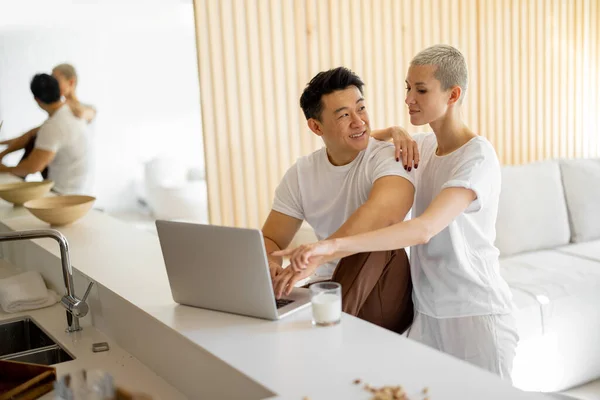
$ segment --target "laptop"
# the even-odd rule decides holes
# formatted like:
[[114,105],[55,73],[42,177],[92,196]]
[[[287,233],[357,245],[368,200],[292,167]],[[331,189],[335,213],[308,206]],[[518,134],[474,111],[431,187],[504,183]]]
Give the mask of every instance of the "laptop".
[[310,297],[308,289],[294,288],[290,295],[276,301],[268,266],[268,262],[261,231],[257,229],[236,228],[192,223],[157,220],[156,225],[173,299],[179,304],[271,320],[277,320],[310,305]]

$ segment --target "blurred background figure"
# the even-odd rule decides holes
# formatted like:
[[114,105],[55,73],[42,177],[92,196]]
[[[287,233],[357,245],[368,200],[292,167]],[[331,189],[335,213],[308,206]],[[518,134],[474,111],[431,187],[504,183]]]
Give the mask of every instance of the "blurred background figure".
[[[59,85],[60,95],[63,98],[75,117],[84,119],[87,123],[91,123],[94,119],[96,115],[96,110],[93,106],[81,103],[76,96],[77,74],[75,68],[69,64],[63,63],[54,67],[52,71],[52,76],[57,80]],[[0,153],[0,162],[8,154],[25,148],[25,150],[20,162],[28,158],[35,146],[35,142],[38,131],[40,127],[37,127],[16,138],[10,139],[0,142],[1,144],[7,145],[7,148]],[[47,167],[40,172],[44,179],[48,179],[49,172]]]
[[[11,168],[0,163],[0,172],[8,172],[22,177],[48,169],[48,178],[54,181],[54,190],[63,194],[90,194],[92,183],[91,143],[87,123],[82,119],[76,117],[68,104],[62,100],[58,79],[46,74],[36,74],[32,80],[30,88],[36,102],[48,115],[48,119],[40,126],[35,135],[31,135],[28,140],[35,142],[32,151],[19,162],[17,166]],[[18,137],[12,144],[19,142]]]
[[[4,120],[0,140],[13,139],[41,124],[49,116],[31,100],[31,95],[23,84],[39,71],[44,71],[58,79],[64,98],[71,106],[92,104],[97,113],[78,112],[77,106],[73,113],[90,122],[87,126],[93,142],[94,182],[91,194],[97,198],[94,207],[138,226],[154,230],[154,215],[196,218],[196,213],[207,216],[207,197],[201,186],[205,186],[204,159],[193,1],[174,2],[166,0],[147,2],[140,8],[140,0],[124,0],[117,2],[86,2],[67,0],[64,8],[43,0],[0,6],[0,120]],[[7,155],[1,161],[7,165],[17,165],[24,152],[24,148]],[[42,180],[41,172],[26,176],[28,181]],[[66,62],[76,70],[75,75],[67,68],[57,67]],[[168,165],[169,160],[175,160],[178,165]],[[75,96],[69,95],[69,88],[74,90]],[[37,12],[31,13],[33,2]]]
[[75,68],[71,65],[66,63],[62,63],[54,67],[52,71],[52,76],[58,80],[60,92],[76,117],[81,118],[90,123],[93,121],[96,115],[96,110],[94,106],[81,103],[76,94],[76,90],[78,78]]

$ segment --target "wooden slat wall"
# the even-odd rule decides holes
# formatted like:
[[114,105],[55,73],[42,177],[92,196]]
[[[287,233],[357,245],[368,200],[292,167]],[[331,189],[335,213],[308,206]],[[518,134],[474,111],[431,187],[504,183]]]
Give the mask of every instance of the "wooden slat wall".
[[[298,104],[304,85],[319,71],[341,65],[351,68],[363,78],[373,129],[397,124],[408,126],[408,117],[404,101],[404,80],[409,60],[420,50],[435,43],[447,43],[461,48],[467,59],[471,77],[463,114],[471,127],[491,140],[504,164],[522,163],[556,157],[600,157],[600,0],[194,0],[195,5],[201,101],[211,224],[259,227],[268,213],[276,186],[286,170],[298,157],[321,147],[321,140],[310,132]],[[408,127],[414,132],[428,128]]]

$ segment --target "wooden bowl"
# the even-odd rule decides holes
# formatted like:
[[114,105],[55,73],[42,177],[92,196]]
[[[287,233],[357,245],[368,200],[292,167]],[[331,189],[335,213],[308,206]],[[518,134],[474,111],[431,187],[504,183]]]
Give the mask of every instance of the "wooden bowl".
[[54,182],[50,180],[46,180],[41,182],[19,182],[3,184],[0,185],[0,198],[1,198],[15,205],[19,206],[30,200],[41,198],[54,186]]
[[71,224],[85,215],[91,209],[96,197],[80,195],[62,195],[64,196],[49,197],[32,200],[25,203],[23,206],[37,218],[54,226],[59,226]]

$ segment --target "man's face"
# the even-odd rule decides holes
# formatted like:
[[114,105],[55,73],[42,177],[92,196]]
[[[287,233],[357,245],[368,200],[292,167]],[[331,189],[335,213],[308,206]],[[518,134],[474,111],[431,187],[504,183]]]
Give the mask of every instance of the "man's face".
[[333,154],[349,155],[360,152],[367,147],[370,135],[369,117],[366,108],[364,99],[359,89],[353,85],[349,87],[323,96],[321,100],[323,104],[323,108],[320,119],[317,123],[326,146]]
[[61,73],[57,70],[52,71],[52,76],[57,80],[59,84],[60,92],[61,96],[69,97],[74,90],[75,86],[75,78],[68,79]]
[[428,124],[435,121],[444,116],[448,108],[451,90],[443,91],[441,88],[441,83],[434,76],[437,66],[429,65],[416,65],[410,67],[407,74],[406,83],[406,97],[405,101],[408,106],[411,124],[416,126]]

